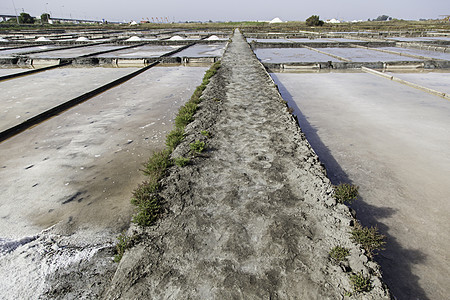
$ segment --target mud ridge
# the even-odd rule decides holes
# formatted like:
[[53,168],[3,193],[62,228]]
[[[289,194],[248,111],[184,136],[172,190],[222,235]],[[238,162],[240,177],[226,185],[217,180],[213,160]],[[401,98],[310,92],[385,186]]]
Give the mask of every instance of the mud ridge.
[[[281,98],[273,81],[251,51],[241,34],[237,30],[223,57],[221,67],[206,89],[195,121],[187,126],[185,140],[173,152],[173,157],[189,155],[189,144],[196,140],[207,142],[208,150],[192,159],[191,164],[183,168],[173,166],[164,181],[161,196],[165,202],[165,213],[154,227],[146,229],[134,227],[129,233],[139,237],[139,242],[126,252],[105,295],[106,299],[345,299],[353,289],[348,276],[353,273],[360,273],[370,277],[373,288],[369,293],[353,294],[352,299],[390,299],[390,293],[382,282],[379,266],[368,259],[363,250],[350,240],[350,231],[355,221],[345,205],[337,204],[332,196],[332,186],[322,165]],[[328,256],[330,249],[338,245],[350,249],[350,255],[347,262],[340,264],[333,263]],[[210,132],[210,138],[201,134],[202,129]]]

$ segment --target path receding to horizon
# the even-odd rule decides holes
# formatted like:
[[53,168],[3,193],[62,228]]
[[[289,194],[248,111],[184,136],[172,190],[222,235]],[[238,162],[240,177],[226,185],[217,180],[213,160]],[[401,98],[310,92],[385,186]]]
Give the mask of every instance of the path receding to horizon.
[[[185,168],[172,167],[168,178],[164,179],[162,195],[166,204],[167,211],[156,225],[140,233],[140,242],[125,253],[106,296],[110,299],[337,299],[351,290],[349,274],[359,272],[371,277],[374,288],[364,299],[389,299],[389,295],[382,285],[378,266],[366,259],[359,247],[350,242],[350,232],[353,220],[346,206],[336,205],[332,195],[332,187],[319,160],[282,100],[274,84],[239,32],[237,30],[223,57],[222,66],[205,91],[202,104],[194,122],[187,126],[185,141],[174,151],[173,156],[188,155],[189,143],[202,138],[208,145],[208,150]],[[338,245],[350,248],[349,273],[331,262],[328,256],[330,249]],[[211,137],[207,138],[201,135],[202,130],[210,131]]]

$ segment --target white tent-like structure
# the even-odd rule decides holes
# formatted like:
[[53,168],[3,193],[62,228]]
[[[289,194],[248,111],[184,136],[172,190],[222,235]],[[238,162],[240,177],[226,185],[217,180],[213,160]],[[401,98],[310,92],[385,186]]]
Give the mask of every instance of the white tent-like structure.
[[279,18],[277,17],[268,22],[271,24],[276,23],[283,23],[283,21]]

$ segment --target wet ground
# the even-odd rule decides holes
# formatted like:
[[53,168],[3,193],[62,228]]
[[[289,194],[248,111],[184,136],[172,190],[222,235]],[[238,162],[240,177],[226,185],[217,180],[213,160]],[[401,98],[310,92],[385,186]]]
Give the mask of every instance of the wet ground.
[[[450,243],[447,227],[450,212],[448,175],[450,171],[450,101],[370,74],[353,74],[325,73],[321,74],[272,74],[285,100],[290,102],[309,141],[325,166],[333,183],[352,182],[360,187],[361,199],[354,204],[359,219],[368,225],[377,225],[388,238],[387,249],[380,254],[377,260],[381,263],[385,279],[398,299],[445,299],[450,293],[447,280],[450,274],[448,250]],[[408,74],[394,73],[395,76],[439,90],[448,90],[450,85],[448,73]]]

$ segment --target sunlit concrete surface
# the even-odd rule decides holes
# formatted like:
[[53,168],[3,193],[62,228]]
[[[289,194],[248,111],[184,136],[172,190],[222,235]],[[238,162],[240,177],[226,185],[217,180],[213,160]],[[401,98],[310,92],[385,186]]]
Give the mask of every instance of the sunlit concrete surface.
[[381,232],[387,235],[387,248],[376,257],[382,266],[384,278],[398,299],[446,299],[450,293],[448,282],[450,271],[449,258],[450,238],[448,231],[450,208],[449,196],[450,192],[449,176],[450,172],[450,101],[371,74],[339,73],[293,74],[280,73],[272,75],[282,94],[299,118],[301,127],[326,168],[333,183],[350,181],[359,186],[361,198],[353,205],[364,225],[378,225]]
[[217,43],[219,44],[214,44],[200,45],[202,44],[194,45],[192,46],[173,55],[173,56],[182,57],[221,57],[225,49],[226,43]]
[[361,40],[354,39],[338,38],[329,38],[329,40],[336,42],[361,42]]
[[26,56],[33,58],[68,58],[81,56],[98,52],[111,50],[118,49],[125,46],[103,45],[97,45],[95,46],[91,46],[61,50],[32,54]]
[[396,77],[404,80],[410,82],[444,93],[450,94],[450,74],[442,70],[440,73],[439,71],[433,72],[413,73],[387,73]]
[[[32,70],[28,68],[6,68],[4,69],[0,69],[0,76],[4,76],[12,74],[14,74],[24,72]],[[1,82],[0,85],[1,87]]]
[[247,38],[246,40],[249,42],[256,41],[254,42],[267,43],[291,43],[293,42],[287,39],[277,39],[269,38],[265,39]]
[[416,37],[412,38],[402,37],[394,37],[392,38],[388,38],[389,40],[406,41],[411,41],[415,42],[422,41],[437,41],[441,40],[446,41],[450,41],[450,37]]
[[305,38],[289,38],[289,41],[294,42],[301,42],[312,43],[316,42],[321,43],[327,43],[334,42],[334,41],[330,39],[320,38],[313,39]]
[[151,45],[142,46],[123,50],[116,51],[99,55],[95,57],[114,57],[135,58],[158,57],[164,54],[176,50],[182,46],[165,46]]
[[435,51],[422,50],[418,49],[408,48],[387,47],[386,47],[382,47],[378,49],[381,49],[393,51],[409,54],[417,55],[427,57],[433,58],[440,59],[450,60],[450,53],[447,53]]
[[169,67],[167,68],[153,68],[119,86],[108,91],[0,144],[0,239],[14,239],[34,234],[57,223],[61,232],[70,234],[74,231],[85,230],[118,233],[129,224],[133,208],[130,203],[131,193],[144,178],[139,170],[154,150],[164,147],[165,134],[173,127],[172,120],[178,109],[191,95],[201,80],[206,68]]
[[137,70],[137,68],[60,68],[52,70],[46,71],[0,82],[0,113],[1,113],[0,126],[1,131],[5,130],[19,124],[32,117],[37,115],[42,112],[74,98],[132,72]]
[[366,62],[389,61],[418,61],[419,59],[412,58],[393,54],[385,53],[377,51],[359,48],[321,48],[320,50],[325,52],[345,58],[357,62]]
[[[316,62],[331,61],[335,62],[340,61],[336,58],[323,54],[304,48],[259,48],[254,50],[257,57],[263,62],[277,63],[290,62]],[[325,51],[323,47],[322,51]]]
[[0,51],[0,57],[13,57],[16,55],[23,54],[21,53],[36,51],[54,49],[59,48],[56,46],[52,46],[48,45],[50,46],[43,46],[29,47],[14,49],[4,50]]

